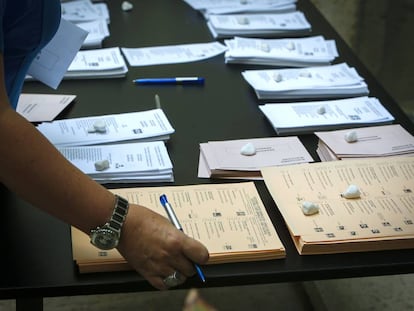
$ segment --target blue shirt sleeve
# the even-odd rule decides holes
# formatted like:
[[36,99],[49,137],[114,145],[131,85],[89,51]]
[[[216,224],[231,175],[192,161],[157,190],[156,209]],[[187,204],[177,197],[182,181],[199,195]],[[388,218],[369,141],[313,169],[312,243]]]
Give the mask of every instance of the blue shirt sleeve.
[[60,23],[61,13],[61,7],[60,0],[0,0],[0,48],[3,55],[6,87],[11,105],[16,108],[17,102],[21,92],[25,77],[32,61],[43,47],[49,42],[56,32]]

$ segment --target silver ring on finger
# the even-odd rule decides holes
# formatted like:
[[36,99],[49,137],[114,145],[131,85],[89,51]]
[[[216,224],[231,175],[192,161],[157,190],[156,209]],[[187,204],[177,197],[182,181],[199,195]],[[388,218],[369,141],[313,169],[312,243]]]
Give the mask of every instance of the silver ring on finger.
[[178,271],[176,271],[162,280],[165,286],[169,288],[178,286],[179,285],[183,283],[184,283],[185,279]]

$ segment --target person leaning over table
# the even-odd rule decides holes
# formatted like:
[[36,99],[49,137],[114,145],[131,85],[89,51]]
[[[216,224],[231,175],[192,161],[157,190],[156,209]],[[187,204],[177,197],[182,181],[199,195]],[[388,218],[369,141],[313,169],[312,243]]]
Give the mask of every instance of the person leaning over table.
[[[125,199],[117,197],[105,188],[84,174],[63,157],[48,140],[39,133],[34,126],[18,114],[15,109],[29,65],[41,48],[52,38],[58,27],[61,15],[60,0],[0,0],[1,19],[0,42],[0,182],[31,204],[91,235],[91,241],[101,248],[110,248],[115,246],[117,239],[101,240],[102,230],[92,230],[108,223],[111,218],[121,220],[110,228],[114,233],[121,227],[122,234],[116,247],[130,265],[156,288],[165,289],[183,282],[195,273],[194,263],[203,264],[207,262],[209,255],[207,249],[199,242],[187,236],[177,229],[165,218],[142,206],[128,203]],[[170,275],[178,276],[177,284],[165,283]]]

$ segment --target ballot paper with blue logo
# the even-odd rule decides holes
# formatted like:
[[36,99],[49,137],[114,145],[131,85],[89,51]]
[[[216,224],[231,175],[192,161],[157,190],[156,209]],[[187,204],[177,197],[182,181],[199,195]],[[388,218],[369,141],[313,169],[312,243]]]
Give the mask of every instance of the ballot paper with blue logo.
[[368,126],[390,124],[394,121],[394,117],[385,108],[377,98],[364,96],[362,97],[334,100],[317,101],[290,103],[268,103],[263,105],[259,105],[259,109],[261,110],[272,125],[278,135],[296,135],[310,133],[323,130],[330,130]]
[[200,11],[208,20],[209,14],[220,14],[243,13],[282,13],[294,11],[296,10],[296,4],[297,0],[228,0],[183,0],[194,9]]
[[50,122],[44,122],[39,124],[37,128],[50,142],[56,146],[80,146],[132,141],[145,141],[168,140],[171,134],[175,131],[161,108],[144,111],[115,114],[57,120]]
[[278,67],[302,67],[313,66],[330,65],[338,55],[336,45],[334,40],[327,40],[322,36],[312,36],[314,37],[274,39],[252,38],[247,38],[237,37],[224,41],[228,49],[225,53],[225,62],[229,64],[235,63],[273,66]]
[[210,15],[207,21],[207,25],[213,37],[217,39],[222,38],[228,38],[236,36],[259,37],[282,37],[305,35],[309,34],[311,30],[311,26],[303,12],[299,11],[293,11],[295,12],[281,13],[275,13],[271,14],[261,13],[254,14],[250,13],[242,14],[224,14]]
[[324,66],[315,66],[303,68],[289,68],[273,69],[247,70],[242,72],[242,76],[246,81],[254,90],[258,99],[263,100],[279,99],[330,98],[337,98],[361,96],[369,94],[368,87],[363,78],[358,73],[355,68],[349,66],[344,62],[339,64]]
[[173,166],[164,142],[160,141],[155,141],[151,142],[125,143],[88,146],[66,147],[59,147],[57,148],[63,155],[68,160],[76,167],[96,181],[103,184],[108,183],[130,183],[153,182],[171,182],[174,180],[173,173]]

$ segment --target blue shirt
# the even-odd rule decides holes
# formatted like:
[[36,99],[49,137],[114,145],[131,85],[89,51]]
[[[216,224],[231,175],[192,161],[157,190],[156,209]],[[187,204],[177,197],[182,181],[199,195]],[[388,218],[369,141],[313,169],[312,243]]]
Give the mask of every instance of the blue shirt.
[[42,48],[47,44],[57,31],[60,22],[61,14],[61,7],[60,0],[0,0],[0,50],[3,54],[6,87],[11,105],[15,108],[18,100],[28,68],[33,60]]

